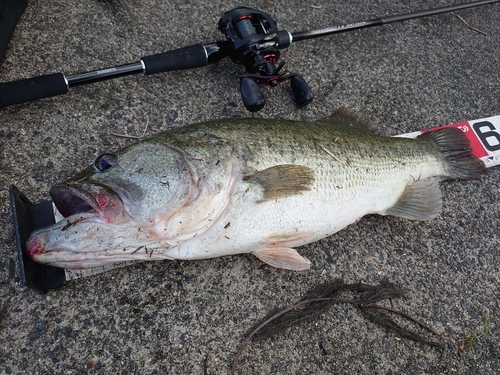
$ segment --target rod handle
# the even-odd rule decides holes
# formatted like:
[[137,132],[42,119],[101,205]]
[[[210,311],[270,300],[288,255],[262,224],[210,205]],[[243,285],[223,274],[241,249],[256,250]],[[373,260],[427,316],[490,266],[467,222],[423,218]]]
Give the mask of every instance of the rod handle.
[[30,101],[64,94],[68,92],[68,87],[64,75],[61,73],[53,73],[55,74],[46,75],[17,81],[0,83],[0,109],[14,104],[24,103]]
[[148,75],[170,71],[190,69],[204,66],[208,64],[208,55],[204,45],[200,44],[190,46],[162,53],[148,56],[142,58],[145,68],[144,74]]

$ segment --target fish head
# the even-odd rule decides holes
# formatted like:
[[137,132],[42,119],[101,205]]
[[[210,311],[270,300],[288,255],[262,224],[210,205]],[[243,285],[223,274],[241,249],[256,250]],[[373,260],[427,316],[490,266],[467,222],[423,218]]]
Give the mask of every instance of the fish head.
[[160,142],[140,142],[113,154],[108,153],[101,155],[88,167],[67,181],[53,186],[50,193],[58,210],[66,218],[51,226],[33,232],[26,244],[26,253],[36,261],[66,268],[85,268],[128,260],[138,260],[137,249],[157,248],[164,239],[174,236],[169,232],[167,223],[169,219],[198,194],[197,175],[186,161],[181,152]]

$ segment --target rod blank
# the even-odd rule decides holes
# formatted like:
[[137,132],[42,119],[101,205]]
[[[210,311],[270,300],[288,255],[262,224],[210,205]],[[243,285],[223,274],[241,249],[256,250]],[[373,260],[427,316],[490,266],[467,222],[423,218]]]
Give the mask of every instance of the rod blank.
[[335,26],[319,29],[292,33],[292,42],[310,39],[323,36],[375,26],[404,21],[417,18],[425,17],[458,10],[499,2],[500,0],[481,0],[463,4],[461,4],[426,10],[380,18],[364,21],[348,24]]

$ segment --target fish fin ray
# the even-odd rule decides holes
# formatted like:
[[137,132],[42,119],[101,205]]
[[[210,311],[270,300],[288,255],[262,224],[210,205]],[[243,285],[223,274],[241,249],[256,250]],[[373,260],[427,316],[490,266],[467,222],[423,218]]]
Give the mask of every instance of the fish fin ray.
[[443,128],[441,129],[421,134],[418,138],[426,140],[434,144],[443,158],[445,162],[446,177],[453,179],[477,179],[487,172],[487,169],[482,161],[473,155],[469,140],[462,130],[455,128]]
[[319,122],[331,125],[337,129],[345,129],[356,130],[364,133],[381,134],[380,129],[370,120],[355,112],[355,111],[345,107],[340,107],[330,116],[323,118],[317,121]]
[[274,267],[279,268],[297,271],[306,270],[310,268],[311,262],[306,258],[300,255],[296,250],[292,248],[280,247],[267,247],[255,251],[252,253],[256,256],[262,261]]
[[259,172],[248,178],[249,182],[253,182],[258,184],[263,188],[262,199],[261,201],[273,200],[299,194],[305,191],[309,191],[315,180],[314,172],[311,168],[299,165],[287,164],[270,167]]
[[384,214],[412,220],[429,220],[436,217],[440,213],[442,206],[441,192],[437,180],[434,178],[427,178],[429,179],[419,180],[412,184],[407,186],[403,193],[395,205],[388,209]]

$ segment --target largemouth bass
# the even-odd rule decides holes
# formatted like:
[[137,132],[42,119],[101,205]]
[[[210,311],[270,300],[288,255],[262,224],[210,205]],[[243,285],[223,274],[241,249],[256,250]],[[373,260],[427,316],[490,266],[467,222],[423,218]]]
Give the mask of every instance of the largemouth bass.
[[232,119],[208,122],[174,129],[112,153],[100,155],[94,163],[65,183],[54,185],[50,193],[57,208],[66,218],[50,227],[35,231],[26,244],[26,252],[36,261],[66,268],[84,268],[131,260],[200,259],[242,253],[251,253],[272,266],[294,270],[310,268],[310,261],[298,253],[294,248],[329,236],[369,214],[391,215],[416,220],[426,220],[435,217],[441,210],[440,179],[478,179],[486,170],[483,163],[472,155],[468,140],[459,129],[447,128],[423,134],[416,139],[382,137],[370,131],[357,116],[344,110],[327,119],[309,123],[274,119]]

